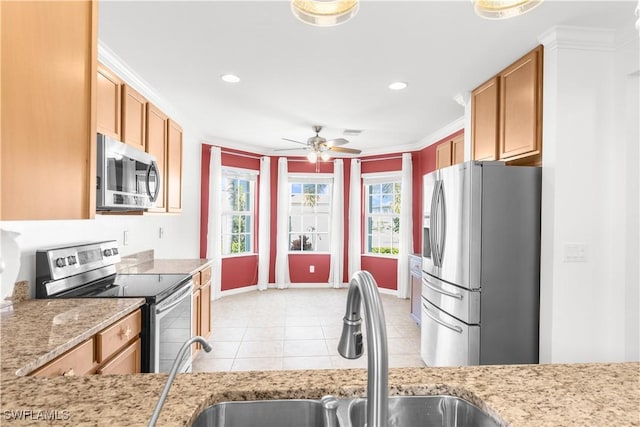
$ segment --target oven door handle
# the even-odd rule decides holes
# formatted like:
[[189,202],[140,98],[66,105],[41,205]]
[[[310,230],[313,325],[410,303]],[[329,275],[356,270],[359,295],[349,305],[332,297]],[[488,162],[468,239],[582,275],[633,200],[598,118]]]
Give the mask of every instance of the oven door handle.
[[186,298],[191,296],[192,285],[188,285],[183,292],[170,303],[167,305],[159,305],[156,310],[156,314],[160,314],[167,311],[181,303]]

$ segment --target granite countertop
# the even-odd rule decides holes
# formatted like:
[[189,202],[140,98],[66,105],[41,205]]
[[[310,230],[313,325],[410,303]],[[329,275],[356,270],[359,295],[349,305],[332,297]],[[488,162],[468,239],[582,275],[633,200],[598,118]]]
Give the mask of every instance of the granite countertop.
[[141,298],[111,298],[107,299],[43,299],[29,300],[12,305],[0,312],[0,340],[1,344],[0,359],[0,374],[4,383],[5,378],[25,375],[50,361],[141,306],[145,300]]
[[[391,395],[449,394],[465,398],[487,411],[504,426],[527,427],[554,426],[640,426],[640,363],[608,364],[479,366],[456,368],[398,368],[390,370],[389,385]],[[45,411],[57,411],[55,425],[114,425],[143,426],[147,424],[166,379],[166,374],[138,374],[99,376],[42,378],[26,377],[2,381],[1,411],[4,415],[3,424],[41,425],[38,415]],[[364,369],[288,371],[178,374],[160,416],[157,426],[189,426],[204,408],[219,401],[288,398],[319,398],[330,393],[338,397],[365,396],[367,375]],[[23,410],[31,411],[31,418],[17,420],[11,414]]]
[[210,259],[153,259],[133,265],[128,265],[125,261],[117,265],[117,272],[129,274],[193,274],[212,262]]

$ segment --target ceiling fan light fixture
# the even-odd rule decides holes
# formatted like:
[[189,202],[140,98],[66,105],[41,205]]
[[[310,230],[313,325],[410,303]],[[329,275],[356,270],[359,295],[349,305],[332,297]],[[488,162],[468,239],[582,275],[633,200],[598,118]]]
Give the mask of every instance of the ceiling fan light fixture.
[[391,83],[388,87],[392,90],[402,90],[408,87],[408,83],[400,81],[399,81]]
[[475,12],[480,16],[487,19],[499,20],[500,19],[506,19],[521,15],[532,10],[541,4],[544,0],[471,0],[473,4]]
[[341,24],[351,19],[357,12],[359,8],[359,0],[291,0],[291,7],[292,13],[300,20],[305,23],[316,26],[333,26]]
[[327,161],[331,158],[328,152],[327,151],[323,151],[320,155],[321,160],[326,162]]
[[222,80],[228,83],[236,83],[240,82],[240,78],[236,75],[232,74],[224,74],[219,77],[222,79]]
[[315,151],[311,151],[307,156],[308,161],[311,163],[316,163],[318,157],[316,152]]

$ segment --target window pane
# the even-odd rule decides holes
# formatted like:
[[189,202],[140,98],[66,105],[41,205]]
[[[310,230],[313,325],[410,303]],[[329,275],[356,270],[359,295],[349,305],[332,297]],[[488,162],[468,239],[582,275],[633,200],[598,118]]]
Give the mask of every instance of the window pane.
[[316,245],[315,250],[319,251],[323,251],[327,252],[330,251],[329,233],[317,233],[317,237],[315,241]]
[[381,186],[378,184],[374,184],[370,186],[372,195],[373,194],[377,194],[380,193],[381,190]]
[[317,218],[316,222],[317,226],[317,232],[329,232],[329,225],[330,227],[329,220],[329,216],[327,215],[318,215]]
[[291,216],[290,219],[289,226],[289,230],[292,232],[300,232],[303,230],[302,217],[300,216]]
[[293,183],[291,184],[290,185],[292,194],[301,194],[302,192],[302,185],[298,183]]

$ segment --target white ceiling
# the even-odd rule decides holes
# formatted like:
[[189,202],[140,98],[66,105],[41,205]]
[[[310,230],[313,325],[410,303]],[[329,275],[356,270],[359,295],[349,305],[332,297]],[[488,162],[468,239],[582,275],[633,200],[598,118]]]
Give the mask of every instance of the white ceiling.
[[[371,154],[421,148],[428,137],[464,115],[464,108],[454,101],[454,96],[468,92],[537,45],[538,36],[555,25],[591,26],[605,28],[632,29],[636,19],[634,15],[635,1],[547,1],[530,13],[506,21],[489,21],[476,16],[469,1],[362,1],[356,18],[338,27],[318,28],[301,23],[291,14],[288,1],[235,1],[101,1],[99,12],[99,38],[101,43],[195,128],[203,140],[267,154],[278,148],[295,148],[295,143],[283,141],[282,137],[304,141],[313,134],[311,125],[318,124],[326,127],[320,135],[329,139],[343,136],[344,129],[361,129],[361,136],[346,138],[351,141],[347,146]],[[222,82],[218,76],[226,73],[236,73],[243,81],[234,85]],[[387,86],[397,80],[409,82],[408,89],[392,92]]]

